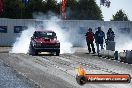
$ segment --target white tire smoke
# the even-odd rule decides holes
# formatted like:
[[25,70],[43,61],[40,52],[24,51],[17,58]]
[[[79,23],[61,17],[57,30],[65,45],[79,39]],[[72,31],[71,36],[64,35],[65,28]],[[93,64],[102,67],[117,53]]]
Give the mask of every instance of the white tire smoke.
[[29,29],[23,31],[20,36],[20,37],[17,38],[15,43],[13,45],[12,49],[10,53],[25,53],[25,55],[28,51],[31,37],[33,34],[35,30],[35,28],[31,27],[27,28]]
[[[26,53],[24,54],[28,53],[29,48],[30,40],[35,30],[50,30],[54,31],[57,35],[57,37],[60,42],[60,52],[61,54],[66,53],[74,53],[74,51],[72,47],[73,46],[71,42],[69,42],[67,36],[68,38],[69,34],[67,31],[67,33],[62,29],[61,29],[60,25],[57,24],[54,18],[53,17],[53,21],[52,19],[47,22],[44,21],[43,25],[44,27],[44,29],[36,29],[32,27],[30,27],[26,30],[21,33],[20,37],[16,39],[16,41],[13,45],[13,47],[11,53]],[[58,19],[57,19],[58,21],[60,20]],[[39,26],[38,24],[37,26]],[[40,26],[42,26],[41,24]]]

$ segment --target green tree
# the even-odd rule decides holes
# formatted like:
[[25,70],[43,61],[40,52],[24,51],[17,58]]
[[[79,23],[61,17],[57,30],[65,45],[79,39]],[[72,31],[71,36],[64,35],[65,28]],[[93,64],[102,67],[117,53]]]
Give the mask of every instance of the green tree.
[[74,15],[75,17],[75,11],[76,13],[78,3],[77,0],[67,0],[66,7],[67,20],[68,19],[73,19]]
[[46,2],[46,11],[49,12],[50,11],[56,14],[59,14],[60,12],[60,4],[58,4],[56,0],[45,0]]
[[122,9],[119,9],[121,10],[117,11],[115,15],[113,15],[113,17],[111,21],[129,21],[128,17]]
[[1,13],[3,14],[0,14],[1,19],[2,17],[5,18],[21,19],[32,19],[33,17],[34,12],[35,14],[40,13],[40,12],[45,14],[49,12],[50,11],[53,13],[57,14],[56,15],[60,14],[60,3],[56,3],[58,2],[55,0],[44,0],[46,1],[42,0],[29,0],[29,3],[25,5],[22,1],[23,0],[12,0],[14,1],[10,0],[4,0],[4,12]]
[[[50,10],[53,13],[57,14],[55,15],[60,15],[60,11],[61,3],[57,3],[57,0],[29,0],[29,2],[26,6],[22,1],[23,0],[4,0],[4,11],[1,15],[0,13],[0,17],[8,18],[21,19],[19,18],[24,19],[32,19],[33,17],[33,13],[37,13],[41,12],[45,14],[49,12]],[[98,5],[96,4],[95,0],[67,0],[66,9],[67,18],[70,20],[103,20],[102,12],[101,11]]]
[[37,13],[41,12],[45,13],[46,12],[45,8],[46,9],[45,7],[46,3],[42,0],[29,0],[29,2],[26,6],[25,4],[25,18],[33,18],[33,13]]
[[13,0],[15,1],[8,0],[4,0],[4,10],[1,16],[1,17],[6,18],[15,18],[13,19],[23,18],[22,15],[24,7],[24,6],[21,0]]
[[99,7],[96,3],[95,0],[79,0],[75,9],[74,8],[74,12],[72,9],[73,15],[72,13],[71,19],[84,20],[103,20],[103,17],[102,12]]

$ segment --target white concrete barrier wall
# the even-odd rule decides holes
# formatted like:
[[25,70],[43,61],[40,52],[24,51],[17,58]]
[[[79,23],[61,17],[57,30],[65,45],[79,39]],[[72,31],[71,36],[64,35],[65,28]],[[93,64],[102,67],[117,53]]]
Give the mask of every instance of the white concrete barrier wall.
[[114,58],[114,55],[115,51],[107,50],[101,50],[100,53],[101,56],[105,57]]
[[[66,20],[62,21],[54,21],[61,25],[61,27],[69,29],[72,33],[73,31],[75,35],[76,32],[76,35],[72,37],[74,38],[69,40],[72,42],[73,42],[74,45],[78,46],[82,46],[85,41],[84,36],[89,27],[92,27],[90,28],[94,29],[101,26],[105,32],[107,31],[109,27],[113,28],[117,30],[120,28],[130,28],[130,34],[132,34],[132,22],[130,21],[125,22],[113,21],[115,22],[111,21],[101,21],[79,20]],[[41,20],[27,19],[0,19],[0,26],[7,26],[7,33],[2,33],[0,32],[0,46],[11,46],[15,41],[16,37],[17,37],[21,34],[19,33],[14,33],[14,26],[30,26],[28,25],[36,26],[37,24],[41,24]],[[43,20],[43,22],[47,22],[49,20]],[[2,29],[0,28],[0,31],[4,29]],[[80,43],[80,39],[82,40]],[[96,31],[94,30],[93,30],[94,32]]]
[[126,52],[120,52],[119,54],[120,58],[126,58]]

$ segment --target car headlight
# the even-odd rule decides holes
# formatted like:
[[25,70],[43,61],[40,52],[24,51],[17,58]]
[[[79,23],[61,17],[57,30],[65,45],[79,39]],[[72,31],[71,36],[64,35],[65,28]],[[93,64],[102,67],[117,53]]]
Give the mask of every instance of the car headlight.
[[57,40],[57,38],[54,38],[54,40]]
[[38,44],[35,42],[33,42],[33,46],[36,46]]
[[60,44],[60,42],[59,41],[55,42]]

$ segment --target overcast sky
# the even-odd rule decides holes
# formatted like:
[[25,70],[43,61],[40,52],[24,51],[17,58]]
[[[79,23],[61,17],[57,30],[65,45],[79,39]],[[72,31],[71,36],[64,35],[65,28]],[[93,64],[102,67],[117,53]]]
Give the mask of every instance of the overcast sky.
[[[109,21],[112,17],[112,15],[116,13],[119,9],[123,9],[128,16],[131,21],[132,21],[132,0],[110,0],[111,2],[111,7],[109,8],[102,6],[101,5],[101,9],[103,13],[104,19],[105,21]],[[98,5],[100,5],[100,0],[96,0]],[[61,0],[57,0],[59,1]]]

